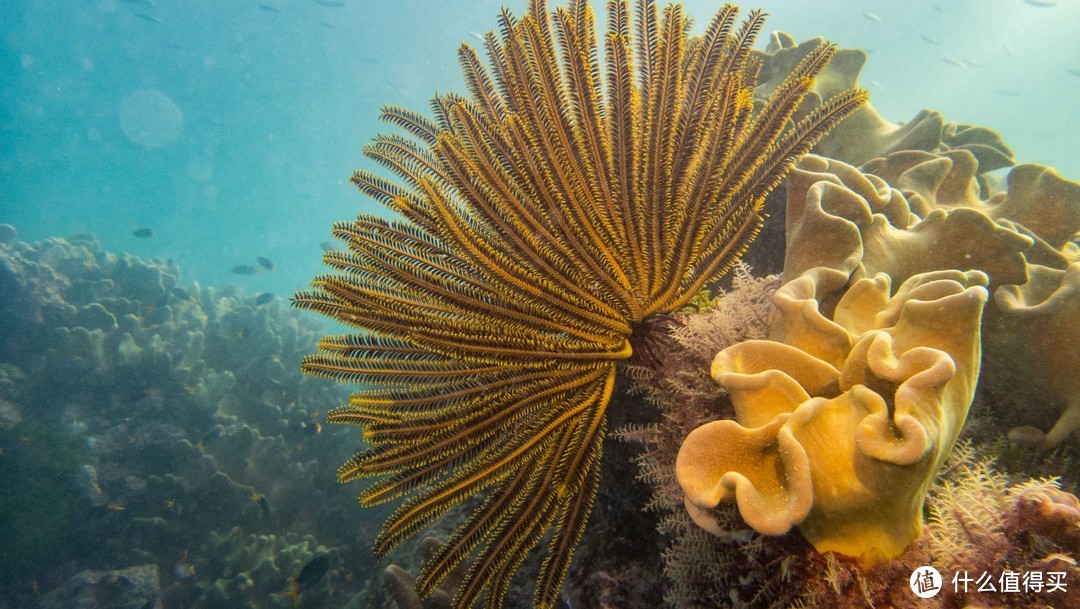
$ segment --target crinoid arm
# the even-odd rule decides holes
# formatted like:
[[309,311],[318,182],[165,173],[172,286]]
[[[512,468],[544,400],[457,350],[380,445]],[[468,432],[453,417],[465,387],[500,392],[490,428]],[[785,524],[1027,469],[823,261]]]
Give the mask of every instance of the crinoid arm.
[[722,7],[700,36],[690,37],[690,21],[678,4],[658,9],[652,1],[638,0],[632,21],[626,1],[609,1],[602,42],[588,1],[576,0],[551,12],[543,1],[534,0],[520,20],[504,10],[497,31],[485,36],[486,64],[468,44],[458,54],[470,95],[435,98],[430,118],[403,108],[386,107],[382,118],[406,134],[379,136],[363,153],[390,173],[357,170],[351,182],[393,212],[395,219],[367,216],[334,226],[333,234],[349,247],[324,255],[330,271],[292,299],[296,307],[314,310],[360,330],[359,334],[326,337],[302,366],[306,372],[362,386],[348,404],[331,412],[329,421],[361,426],[369,447],[340,468],[339,479],[379,478],[360,495],[364,506],[405,498],[385,524],[374,549],[381,555],[447,513],[451,507],[479,493],[485,499],[425,565],[416,582],[425,595],[468,557],[472,561],[455,597],[454,608],[498,607],[525,556],[547,539],[535,593],[536,607],[553,607],[597,494],[606,409],[611,400],[618,364],[632,355],[631,338],[646,317],[676,310],[734,264],[760,228],[762,202],[801,154],[867,98],[862,91],[845,92],[793,126],[790,118],[834,52],[827,44],[808,56],[758,109],[752,94],[759,66],[750,53],[764,16],[753,11],[740,26],[734,6]]

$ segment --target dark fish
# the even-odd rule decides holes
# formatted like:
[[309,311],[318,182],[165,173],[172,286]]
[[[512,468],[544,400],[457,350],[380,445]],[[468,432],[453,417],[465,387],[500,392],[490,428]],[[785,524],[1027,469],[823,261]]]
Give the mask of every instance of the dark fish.
[[271,5],[262,4],[259,5],[259,9],[264,11],[276,13],[281,12],[277,8]]
[[1069,69],[1065,71],[1071,75],[1078,77],[1080,77],[1080,69]]
[[929,44],[936,46],[940,46],[941,44],[940,42],[928,36],[924,35],[920,37],[923,41]]
[[150,0],[121,0],[124,4],[153,6],[155,4]]
[[320,247],[326,252],[337,251],[337,248],[330,242],[325,241],[320,243]]
[[274,299],[274,293],[261,293],[254,301],[256,306],[264,305],[270,302]]
[[265,496],[253,490],[252,490],[249,496],[250,501],[257,503],[264,517],[269,517],[270,513],[270,508]]
[[132,234],[137,237],[142,238],[146,238],[153,237],[154,233],[153,229],[149,228],[142,228],[135,230]]
[[135,16],[144,20],[151,22],[160,24],[163,23],[163,20],[155,16],[144,13],[134,13]]
[[344,0],[315,0],[316,3],[322,6],[334,8],[342,7],[346,4]]
[[1045,8],[1057,6],[1057,2],[1052,0],[1024,0],[1025,3],[1032,6],[1041,8]]
[[325,576],[329,569],[330,563],[329,555],[323,554],[314,557],[304,566],[293,581],[293,590],[295,595],[298,595],[313,587]]
[[235,266],[230,270],[235,274],[240,275],[250,275],[254,274],[258,272],[258,268],[251,265],[242,264]]
[[1004,89],[994,89],[993,92],[999,95],[1009,97],[1021,97],[1020,93],[1014,90]]
[[264,257],[257,257],[258,264],[264,268],[273,272],[275,269],[273,262],[269,259]]

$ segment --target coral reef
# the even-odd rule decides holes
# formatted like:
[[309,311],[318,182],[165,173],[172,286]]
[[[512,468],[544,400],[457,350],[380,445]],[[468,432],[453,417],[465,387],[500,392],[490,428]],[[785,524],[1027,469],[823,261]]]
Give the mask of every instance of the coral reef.
[[45,594],[37,603],[38,609],[97,609],[101,607],[108,607],[118,609],[163,609],[160,586],[160,572],[155,564],[135,566],[108,572],[88,570],[83,571],[73,576],[62,586]]
[[535,546],[545,546],[533,603],[540,608],[554,606],[598,493],[603,440],[619,362],[649,363],[669,314],[688,303],[736,262],[761,225],[760,205],[801,155],[867,100],[866,91],[845,89],[793,122],[791,117],[835,52],[824,42],[796,63],[768,99],[756,104],[752,96],[760,65],[749,54],[765,17],[755,10],[739,25],[735,6],[721,6],[701,36],[692,37],[682,6],[638,2],[632,21],[626,0],[610,0],[603,61],[590,2],[577,0],[551,12],[544,0],[534,0],[521,20],[504,10],[498,32],[486,35],[487,66],[467,44],[458,51],[470,96],[446,95],[433,100],[434,119],[391,106],[383,116],[411,137],[380,136],[365,153],[396,176],[397,181],[360,169],[351,181],[401,220],[365,215],[334,228],[350,252],[323,256],[333,273],[315,278],[311,290],[295,294],[293,303],[362,330],[361,334],[326,337],[304,364],[305,372],[365,386],[328,418],[332,422],[359,425],[371,446],[338,469],[341,481],[378,477],[359,498],[367,507],[408,496],[386,522],[374,549],[383,555],[472,495],[487,498],[418,574],[416,587],[424,597],[467,555],[474,559],[452,602],[456,608],[501,606],[522,563]]
[[738,266],[731,290],[678,316],[662,367],[632,369],[630,374],[659,415],[654,423],[625,426],[617,434],[623,441],[643,448],[637,458],[640,478],[653,490],[645,509],[658,515],[657,529],[668,541],[663,557],[664,573],[670,584],[664,596],[670,605],[683,608],[734,605],[767,606],[770,600],[789,598],[780,593],[780,587],[791,583],[783,578],[761,577],[765,573],[779,573],[791,556],[805,553],[805,541],[787,537],[788,545],[761,543],[761,537],[738,522],[738,514],[728,509],[729,532],[722,537],[711,535],[692,522],[684,505],[684,497],[675,476],[676,456],[686,434],[703,423],[721,416],[734,416],[729,404],[722,401],[723,391],[709,375],[709,367],[716,351],[746,340],[766,338],[769,318],[776,311],[771,298],[781,282],[778,278],[754,279],[746,266]]
[[291,596],[289,581],[316,555],[327,554],[328,549],[319,545],[312,536],[300,536],[294,533],[256,535],[243,533],[239,527],[225,533],[211,532],[207,541],[196,555],[206,557],[190,576],[201,579],[201,571],[207,574],[207,583],[201,586],[199,597],[182,604],[195,609],[256,608],[279,609],[319,608],[328,606],[333,598],[327,580],[323,578],[296,600]]
[[[794,278],[815,267],[828,267],[849,275],[852,282],[882,272],[898,286],[914,274],[938,270],[980,270],[989,276],[991,289],[1004,284],[1023,283],[1026,279],[1026,265],[1023,253],[1033,245],[1032,239],[995,222],[977,209],[962,205],[963,201],[978,201],[976,189],[973,193],[974,158],[964,151],[941,156],[926,154],[924,162],[901,173],[894,181],[906,187],[902,191],[878,175],[857,169],[846,163],[812,155],[802,158],[788,178],[786,222],[788,243],[784,264],[785,277]],[[960,193],[964,196],[947,197],[945,193]]]
[[[1064,399],[1050,400],[1052,409],[1068,403],[1075,340],[1067,329],[1075,327],[1074,290],[1070,276],[1076,257],[1076,186],[1043,166],[1016,166],[1001,185],[983,176],[972,150],[947,150],[937,153],[902,151],[867,162],[861,171],[844,162],[807,155],[787,179],[788,208],[786,215],[785,277],[789,280],[823,265],[836,271],[813,270],[835,290],[810,307],[831,316],[843,313],[842,299],[852,287],[885,272],[893,286],[924,272],[959,271],[985,273],[996,300],[985,316],[988,367],[979,383],[976,407],[984,411],[1015,405],[1012,417],[1035,414],[1034,402],[1045,401],[1047,389]],[[886,602],[891,606],[909,606],[913,599],[903,582],[916,564],[936,564],[922,552],[935,526],[897,557],[863,568],[831,553],[821,554],[801,548],[790,535],[771,539],[747,531],[738,510],[722,507],[698,514],[706,525],[723,535],[712,538],[696,527],[660,526],[675,538],[664,560],[673,586],[668,598],[675,606],[869,606]],[[1001,573],[1025,564],[1031,571],[1061,570],[1077,557],[1067,543],[1042,536],[1035,545],[1012,524],[992,542],[974,529],[964,543],[978,549],[985,570]],[[702,410],[702,390],[663,376],[643,379],[648,390],[666,404],[665,431],[629,430],[630,437],[686,434],[706,420],[735,416],[721,400]],[[1056,606],[1067,597],[1034,594],[1019,598],[1000,597],[993,601],[1003,606]],[[664,495],[664,481],[656,454],[646,453],[642,474]],[[1040,513],[1070,513],[1068,494],[1040,500]],[[1021,438],[1036,448],[1050,445],[1040,430],[1016,427],[1009,438]],[[975,492],[956,499],[955,510],[973,510],[986,499]],[[994,419],[982,416],[971,431],[993,442]],[[1001,520],[1014,515],[1032,502],[1001,504],[995,513]],[[828,581],[826,588],[791,589],[793,582]],[[944,606],[958,606],[980,599],[952,595]],[[926,506],[936,510],[948,496],[931,493]],[[958,484],[956,466],[949,468],[947,489]],[[1059,431],[1069,428],[1070,416],[1062,416]],[[919,521],[917,510],[907,509],[909,520]],[[931,468],[922,474],[924,486],[933,474]],[[789,358],[773,358],[783,370]],[[878,300],[891,295],[887,289],[878,291]],[[1039,222],[1043,208],[1051,222]],[[781,338],[786,330],[775,329],[773,338]],[[670,359],[688,358],[678,350]],[[1060,460],[1049,471],[1063,471]],[[736,367],[754,359],[741,357]],[[716,351],[729,346],[717,340]],[[1045,343],[1044,355],[1033,355]],[[679,417],[684,406],[691,417]],[[1004,430],[996,423],[998,439]]]
[[724,532],[710,512],[722,502],[736,501],[746,523],[762,534],[781,535],[795,525],[820,552],[839,552],[869,562],[897,556],[921,534],[923,498],[935,475],[955,442],[973,397],[980,364],[980,319],[986,298],[986,276],[979,272],[938,271],[913,275],[893,292],[888,274],[862,278],[845,290],[830,319],[820,311],[820,303],[847,284],[847,276],[830,268],[815,268],[786,283],[773,297],[780,312],[771,340],[748,340],[721,350],[712,364],[712,375],[730,394],[737,418],[703,424],[686,437],[677,457],[676,473],[693,520],[710,532]]
[[[0,608],[28,606],[37,593],[62,607],[122,598],[143,599],[134,607],[292,606],[286,583],[315,551],[333,553],[333,587],[307,590],[299,598],[302,607],[344,602],[360,591],[346,576],[360,582],[374,571],[361,560],[375,531],[360,527],[354,538],[341,538],[342,515],[352,512],[354,500],[323,477],[320,462],[334,462],[348,455],[334,440],[339,430],[323,431],[316,421],[321,405],[347,400],[345,393],[301,375],[300,358],[316,345],[319,327],[276,303],[255,306],[253,297],[232,288],[212,289],[182,284],[175,264],[101,251],[92,236],[78,235],[28,244],[13,238],[0,245],[0,414],[0,529],[6,548],[0,555]],[[113,584],[136,579],[124,573],[130,568],[155,569],[154,583],[125,592]],[[241,586],[241,575],[254,585]],[[290,533],[275,533],[286,524]]]
[[[1002,313],[995,326],[1002,331],[995,333],[995,345],[998,349],[1023,357],[1030,374],[1021,387],[1036,387],[1052,395],[1051,412],[1060,413],[1046,436],[1027,441],[1029,446],[1044,449],[1056,446],[1080,429],[1080,323],[1080,262],[1074,262],[1063,270],[1030,264],[1028,282],[1019,286],[1004,286],[995,293],[995,301]],[[1076,207],[1080,210],[1080,198]]]
[[953,592],[952,576],[966,576],[1037,573],[1039,578],[1064,571],[1067,583],[1074,581],[1080,516],[1077,500],[1052,481],[1033,481],[1011,485],[965,443],[953,451],[927,496],[926,508],[930,516],[923,535],[897,557],[866,566],[832,553],[820,554],[797,535],[763,536],[747,528],[735,505],[722,505],[711,513],[723,535],[711,535],[691,522],[672,471],[682,438],[706,421],[736,415],[715,382],[702,372],[711,352],[765,338],[769,330],[766,321],[776,309],[770,300],[779,281],[754,279],[742,273],[735,287],[709,308],[681,317],[666,368],[636,377],[662,414],[658,424],[625,428],[619,435],[646,447],[639,460],[640,474],[655,491],[648,507],[660,515],[659,529],[671,541],[664,555],[664,570],[670,581],[665,600],[673,607],[925,607],[907,586],[910,574],[919,565],[934,565],[944,575],[946,588],[933,606],[959,609],[970,606],[1023,607],[1059,607],[1074,603],[1072,588],[1036,591],[1021,584],[1022,593],[980,593],[973,582],[966,594]]
[[[990,460],[977,458],[971,447],[964,445],[955,452],[946,466],[947,475],[931,490],[927,503],[929,516],[925,535],[898,558],[868,571],[824,557],[816,560],[824,568],[825,578],[807,578],[800,606],[857,607],[888,606],[897,609],[917,609],[930,603],[943,609],[962,609],[970,607],[1029,608],[1073,607],[1080,601],[1080,589],[1072,585],[1080,574],[1076,559],[1080,519],[1075,495],[1061,491],[1057,481],[1042,479],[1013,484],[995,470]],[[909,576],[920,566],[934,566],[942,576],[941,592],[929,601],[917,598],[908,587]]]
[[[979,163],[968,151],[958,150],[937,154],[915,151],[899,152],[867,162],[861,170],[839,161],[811,155],[802,158],[788,178],[784,275],[792,278],[814,267],[825,266],[851,274],[852,280],[884,272],[897,284],[916,273],[942,269],[979,270],[987,273],[995,306],[987,308],[987,391],[993,395],[992,403],[1010,403],[1007,393],[1036,397],[1020,410],[1029,416],[998,412],[1002,419],[1025,427],[1029,445],[1045,448],[1056,446],[1080,426],[1080,409],[1075,408],[1078,393],[1075,379],[1080,368],[1071,321],[1080,309],[1076,267],[1080,252],[1075,240],[1080,231],[1080,184],[1061,178],[1051,169],[1035,165],[1019,165],[1008,172],[1003,191],[985,196],[977,181]],[[1031,425],[1047,426],[1046,419],[1054,424],[1050,433],[1039,439]]]
[[[955,123],[947,123],[939,112],[923,110],[905,124],[897,124],[883,118],[870,104],[866,104],[821,140],[814,148],[814,153],[854,165],[860,165],[873,159],[901,151],[943,152],[953,150],[964,150],[977,159],[981,172],[990,172],[1013,164],[1013,154],[997,133],[988,128]],[[802,61],[823,41],[818,37],[798,43],[787,33],[774,32],[766,49],[755,53],[762,61],[760,83],[755,92],[755,97],[766,98],[798,62]],[[860,49],[840,49],[830,64],[816,80],[812,92],[803,103],[802,113],[806,113],[839,91],[859,86],[859,75],[867,59],[867,53]]]

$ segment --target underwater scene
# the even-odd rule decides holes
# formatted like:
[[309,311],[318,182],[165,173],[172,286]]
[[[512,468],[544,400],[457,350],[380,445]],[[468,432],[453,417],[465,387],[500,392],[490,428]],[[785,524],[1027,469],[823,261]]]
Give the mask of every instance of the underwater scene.
[[477,0],[377,2],[370,0],[4,0],[0,23],[0,609],[341,609],[1080,608],[1080,66],[1077,0],[760,1],[739,6],[704,0]]

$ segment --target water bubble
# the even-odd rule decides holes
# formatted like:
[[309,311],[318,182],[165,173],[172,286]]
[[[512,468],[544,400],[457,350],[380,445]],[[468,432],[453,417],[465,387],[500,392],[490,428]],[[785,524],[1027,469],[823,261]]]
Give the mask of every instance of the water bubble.
[[182,132],[183,122],[182,112],[172,99],[160,91],[152,89],[137,89],[130,94],[120,103],[119,114],[121,127],[126,136],[133,142],[146,148],[158,148],[169,144],[177,139]]

